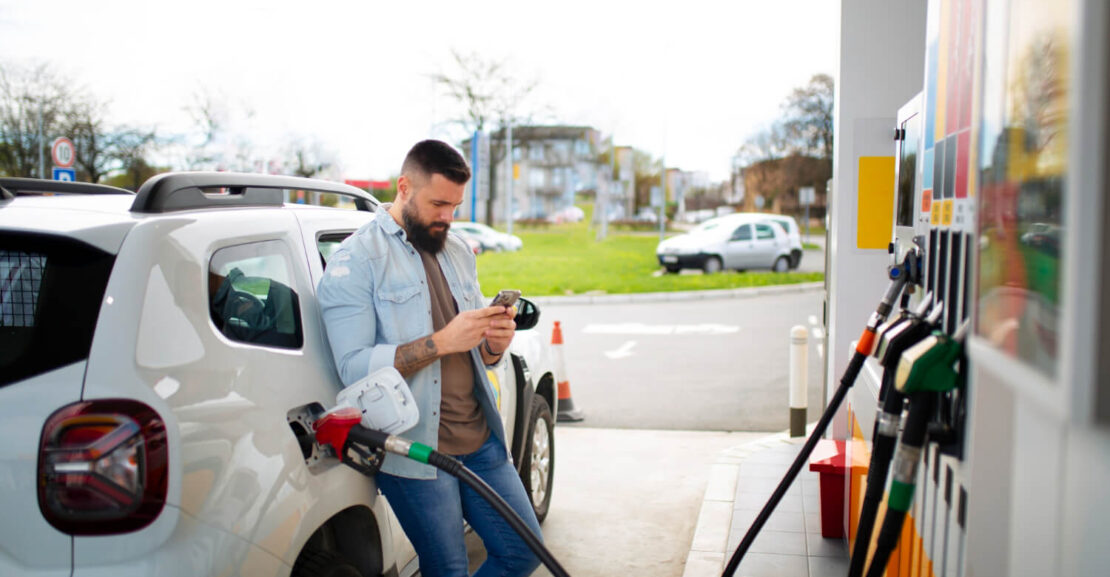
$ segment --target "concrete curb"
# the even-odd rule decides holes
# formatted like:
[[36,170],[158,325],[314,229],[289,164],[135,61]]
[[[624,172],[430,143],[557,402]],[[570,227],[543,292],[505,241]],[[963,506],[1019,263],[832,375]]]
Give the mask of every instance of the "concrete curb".
[[733,552],[727,550],[739,474],[740,464],[753,453],[785,444],[803,444],[808,437],[790,437],[788,431],[783,431],[746,444],[731,448],[722,452],[712,467],[682,577],[715,577],[720,576]]
[[733,298],[750,298],[759,296],[811,292],[824,289],[824,282],[816,282],[746,288],[677,292],[638,293],[632,294],[612,294],[528,297],[534,303],[541,306],[553,304],[558,305],[606,304],[663,302],[668,301],[688,301]]

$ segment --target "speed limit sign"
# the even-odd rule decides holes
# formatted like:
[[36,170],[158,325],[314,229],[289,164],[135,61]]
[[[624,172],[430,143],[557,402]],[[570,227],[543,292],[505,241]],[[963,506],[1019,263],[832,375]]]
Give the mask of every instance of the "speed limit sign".
[[74,145],[71,140],[65,137],[59,137],[53,141],[51,152],[54,165],[60,168],[69,168],[73,166],[75,159]]

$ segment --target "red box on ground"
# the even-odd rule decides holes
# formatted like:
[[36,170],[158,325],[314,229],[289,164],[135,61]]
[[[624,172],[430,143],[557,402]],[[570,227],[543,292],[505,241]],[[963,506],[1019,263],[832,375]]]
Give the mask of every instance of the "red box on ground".
[[810,457],[809,470],[819,473],[820,499],[820,515],[823,538],[844,538],[843,514],[845,510],[844,503],[848,469],[845,440],[820,439]]

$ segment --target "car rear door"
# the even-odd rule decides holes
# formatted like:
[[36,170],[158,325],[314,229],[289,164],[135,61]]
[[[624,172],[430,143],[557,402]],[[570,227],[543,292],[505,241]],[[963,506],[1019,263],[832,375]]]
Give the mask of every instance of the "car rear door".
[[754,223],[755,233],[755,237],[753,242],[751,255],[753,268],[771,268],[780,251],[780,243],[779,236],[775,234],[774,225],[766,222]]
[[726,243],[723,266],[728,269],[742,269],[751,268],[753,261],[753,241],[754,237],[751,223],[743,223],[734,227]]
[[[308,539],[316,509],[312,501],[324,494],[330,475],[308,475],[301,450],[287,422],[288,410],[314,402],[331,406],[340,387],[323,341],[304,248],[296,220],[287,209],[189,211],[146,219],[134,228],[122,248],[108,288],[116,303],[102,314],[94,339],[85,391],[85,398],[133,397],[156,409],[166,420],[171,452],[168,509],[148,530],[121,536],[74,540],[77,566],[91,566],[150,556],[165,537],[161,521],[174,511],[200,522],[206,536],[206,550],[197,563],[216,562],[210,572],[248,572],[241,563],[256,563],[258,572],[293,562],[299,544]],[[223,288],[243,294],[241,303],[262,305],[262,317],[220,304]],[[366,481],[366,494],[372,498],[372,482]]]

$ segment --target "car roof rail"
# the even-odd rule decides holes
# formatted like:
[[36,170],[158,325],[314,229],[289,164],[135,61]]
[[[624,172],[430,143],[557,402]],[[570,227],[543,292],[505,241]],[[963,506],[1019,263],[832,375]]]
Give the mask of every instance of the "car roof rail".
[[[305,190],[339,195],[353,198],[358,210],[373,211],[378,203],[377,199],[364,190],[345,184],[322,180],[289,176],[225,172],[175,172],[157,175],[146,181],[140,188],[130,211],[140,213],[159,213],[206,208],[257,207],[279,207],[285,204],[285,190]],[[219,193],[207,192],[219,188]]]
[[107,185],[79,182],[49,180],[32,178],[4,177],[0,180],[0,198],[9,199],[16,196],[34,194],[88,194],[92,195],[111,194],[125,194],[130,195],[135,194],[128,190]]

